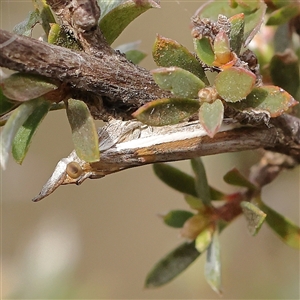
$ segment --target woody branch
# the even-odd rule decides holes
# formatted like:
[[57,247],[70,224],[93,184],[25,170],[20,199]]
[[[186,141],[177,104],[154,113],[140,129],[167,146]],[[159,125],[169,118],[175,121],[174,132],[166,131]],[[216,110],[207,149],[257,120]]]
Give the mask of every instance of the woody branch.
[[[152,100],[172,96],[169,92],[161,90],[154,81],[149,71],[130,62],[122,55],[111,48],[105,41],[96,22],[101,12],[95,1],[73,0],[47,0],[48,3],[64,25],[72,31],[85,51],[80,52],[53,45],[34,39],[13,34],[0,29],[0,66],[13,70],[30,74],[42,75],[67,86],[72,97],[78,98],[86,102],[94,118],[106,121],[111,117],[126,119],[132,119],[131,113],[139,107]],[[272,121],[272,126],[276,128],[277,142],[268,149],[293,156],[296,160],[300,162],[300,120],[290,115],[284,115]],[[256,148],[266,147],[263,143],[257,143]],[[250,129],[245,128],[245,132],[249,131],[249,139],[253,133]],[[226,152],[226,150],[219,149],[218,153]],[[213,138],[210,143],[215,143]],[[265,131],[266,127],[261,129]]]

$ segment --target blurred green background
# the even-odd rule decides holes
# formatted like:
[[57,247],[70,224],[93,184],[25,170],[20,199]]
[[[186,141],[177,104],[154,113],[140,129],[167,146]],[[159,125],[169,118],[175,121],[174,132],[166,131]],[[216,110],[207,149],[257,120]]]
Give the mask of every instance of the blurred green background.
[[[144,280],[148,272],[161,257],[182,242],[178,230],[166,227],[157,215],[173,209],[188,209],[181,195],[162,184],[154,175],[150,166],[132,169],[98,180],[88,180],[81,186],[62,186],[51,196],[38,203],[31,202],[51,174],[58,160],[68,155],[72,148],[70,130],[64,110],[50,113],[43,122],[34,139],[30,150],[21,167],[10,159],[6,172],[1,170],[1,217],[2,299],[214,299],[219,297],[210,289],[203,276],[204,256],[200,257],[193,265],[171,283],[159,289],[144,290]],[[221,235],[224,299],[299,299],[299,252],[285,246],[265,224],[257,237],[253,238],[248,234],[245,220],[240,217]],[[195,10],[201,5],[201,1],[161,1],[162,9],[153,9],[141,16],[129,26],[113,46],[138,40],[142,41],[140,48],[149,54],[141,66],[150,69],[155,67],[151,57],[151,48],[157,33],[176,40],[192,50],[192,42],[189,29],[189,21]],[[281,174],[274,182],[265,188],[263,196],[266,203],[299,224],[299,168]],[[222,181],[222,176],[231,168],[235,166],[246,172],[248,166],[257,160],[257,152],[251,151],[243,153],[221,155],[203,158],[211,185],[227,191],[234,191]],[[31,1],[12,1],[0,0],[1,29],[11,30],[15,24],[23,20],[32,8]],[[189,162],[173,163],[184,171],[191,172]],[[35,30],[35,35],[39,35],[39,30]]]

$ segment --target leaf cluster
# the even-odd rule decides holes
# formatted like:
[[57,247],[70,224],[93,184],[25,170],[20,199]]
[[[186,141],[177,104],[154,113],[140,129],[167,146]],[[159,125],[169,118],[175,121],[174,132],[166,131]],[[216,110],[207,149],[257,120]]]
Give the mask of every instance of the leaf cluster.
[[[258,61],[254,53],[246,47],[258,31],[262,23],[267,7],[263,1],[233,1],[227,6],[218,1],[211,1],[200,8],[192,19],[192,34],[195,54],[174,40],[158,35],[153,48],[153,57],[159,68],[151,71],[156,82],[161,88],[172,92],[175,98],[159,99],[148,103],[136,111],[133,116],[145,123],[154,126],[163,126],[194,118],[194,114],[198,112],[198,118],[209,136],[213,137],[218,131],[225,117],[236,117],[238,121],[242,120],[253,125],[258,125],[262,123],[268,126],[269,120],[282,114],[298,103],[295,99],[299,86],[299,60],[290,48],[286,54],[275,54],[269,67],[273,81],[276,85],[262,84]],[[274,15],[278,16],[278,10],[289,10],[296,5],[288,4],[272,13],[267,24],[272,21]],[[293,13],[289,20],[298,13]],[[281,21],[288,21],[282,16]],[[293,59],[288,63],[288,57]],[[228,111],[235,112],[228,115]]]
[[194,212],[186,210],[173,210],[162,216],[164,223],[172,228],[180,228],[180,235],[187,240],[160,260],[149,273],[146,280],[146,287],[157,287],[166,284],[182,272],[202,254],[206,252],[205,276],[212,289],[218,293],[222,293],[221,276],[221,260],[219,234],[233,222],[238,215],[243,214],[247,221],[249,233],[255,237],[265,221],[284,243],[293,248],[300,249],[300,228],[294,223],[277,212],[262,201],[261,196],[261,188],[250,181],[235,168],[226,173],[223,178],[226,183],[240,188],[236,193],[225,194],[209,185],[207,179],[205,169],[201,158],[191,160],[194,177],[168,164],[160,163],[153,165],[154,172],[159,179],[170,187],[183,194],[185,201]]

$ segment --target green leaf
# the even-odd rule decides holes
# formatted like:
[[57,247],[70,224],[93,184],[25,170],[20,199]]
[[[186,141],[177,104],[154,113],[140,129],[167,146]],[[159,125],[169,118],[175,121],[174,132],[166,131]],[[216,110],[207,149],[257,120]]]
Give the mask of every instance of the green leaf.
[[169,67],[167,68],[161,68],[153,70],[151,72],[156,83],[163,89],[171,91],[176,97],[189,98],[197,99],[199,90],[205,86],[204,82],[196,76],[188,71],[185,70],[178,67]]
[[246,99],[238,103],[234,103],[233,105],[236,109],[243,110],[249,108],[253,108],[257,110],[261,110],[268,111],[271,117],[276,117],[280,115],[286,111],[290,108],[298,104],[298,102],[288,93],[281,88],[276,86],[263,86],[258,88],[254,88],[250,94],[248,95]]
[[165,224],[172,227],[177,228],[181,228],[187,220],[193,216],[194,216],[194,214],[188,211],[182,210],[173,210],[171,211],[165,215],[163,215],[163,219]]
[[197,193],[195,187],[195,181],[193,177],[191,175],[187,174],[180,170],[168,164],[162,163],[156,163],[152,166],[155,174],[158,178],[170,187],[182,193],[197,197]]
[[281,238],[284,243],[293,248],[300,249],[300,228],[295,224],[287,218],[283,216],[265,204],[260,198],[255,198],[259,208],[267,215],[265,219],[267,223],[276,234]]
[[177,41],[170,39],[157,35],[153,48],[152,52],[153,58],[156,64],[161,67],[171,67],[173,66],[181,68],[188,71],[192,73],[203,81],[207,85],[209,84],[208,80],[203,69],[201,65],[194,55],[185,47],[178,43]]
[[250,93],[253,88],[255,84],[256,78],[252,72],[240,67],[233,67],[226,69],[218,74],[215,79],[215,83],[216,89],[219,94],[225,101],[230,102],[236,102],[246,98],[246,96]]
[[37,98],[53,90],[57,89],[57,86],[49,81],[47,78],[40,76],[36,75],[32,75],[20,73],[16,73],[3,80],[2,84],[3,94],[10,99],[18,101],[27,101],[31,99]]
[[3,94],[2,89],[0,86],[0,116],[1,116],[7,113],[12,110],[12,109],[18,105],[19,104],[15,103],[9,99]]
[[195,51],[200,60],[209,66],[212,66],[215,59],[215,57],[213,49],[210,41],[209,38],[204,37],[200,39],[193,38],[194,47]]
[[48,43],[67,48],[79,51],[82,51],[82,48],[80,44],[76,39],[65,32],[59,24],[54,23],[50,25],[50,30],[48,36]]
[[[102,33],[106,39],[107,43],[112,44],[114,41],[129,24],[136,18],[144,12],[151,8],[160,8],[159,4],[153,0],[145,0],[141,1],[137,0],[129,0],[125,1],[119,1],[119,5],[115,6],[113,2],[114,8],[107,13],[101,16],[99,25]],[[97,1],[102,4],[100,6],[102,14],[102,7],[107,5],[111,6],[112,3],[104,3],[107,1]]]
[[190,243],[185,242],[165,256],[164,258],[159,261],[149,273],[146,279],[145,286],[147,288],[152,288],[161,286],[169,282],[177,276],[187,268],[200,254],[196,249],[194,242]]
[[230,36],[230,44],[232,51],[233,51],[238,55],[239,55],[243,44],[243,40],[245,24],[245,18],[243,12],[239,14],[235,15],[230,18],[229,21],[231,25]]
[[195,240],[195,246],[197,250],[201,253],[203,253],[210,245],[212,241],[214,231],[214,227],[213,226],[209,226],[201,232],[197,237]]
[[6,167],[13,140],[16,134],[19,129],[28,118],[34,110],[39,104],[45,100],[39,99],[35,99],[23,103],[14,110],[4,126],[1,135],[0,161],[2,168],[5,169]]
[[72,131],[72,137],[76,152],[79,158],[87,162],[94,162],[99,161],[100,157],[98,137],[96,127],[94,121],[86,104],[82,101],[73,99],[68,99],[67,114]]
[[248,229],[251,235],[254,236],[257,234],[261,227],[267,215],[254,204],[250,202],[245,201],[241,201],[241,205],[243,213],[246,218],[248,225]]
[[40,19],[40,15],[38,10],[33,11],[29,12],[28,16],[25,20],[18,24],[13,28],[13,32],[17,34],[27,36],[31,36],[34,26],[38,23]]
[[293,3],[295,4],[290,4],[282,7],[272,12],[268,19],[266,23],[266,25],[279,25],[283,24],[287,22],[299,14],[300,14],[300,10],[299,3]]
[[221,294],[222,294],[221,285],[221,263],[220,248],[219,235],[218,230],[216,230],[213,235],[211,244],[210,245],[207,250],[206,260],[205,267],[205,277],[207,281],[211,287],[216,293]]
[[244,187],[250,190],[254,191],[258,189],[254,184],[249,181],[246,177],[242,175],[238,169],[234,168],[233,169],[226,173],[223,178],[225,182],[231,185]]
[[290,49],[286,49],[285,53],[278,53],[273,56],[270,62],[269,68],[272,81],[274,84],[280,86],[294,97],[296,97],[299,86],[300,79],[299,70],[299,60],[296,54]]
[[154,126],[162,126],[174,124],[177,124],[191,116],[192,114],[196,113],[199,108],[199,103],[197,100],[182,98],[166,98],[162,99],[158,99],[145,104],[132,114],[133,117],[142,122],[149,125]]
[[199,120],[202,125],[206,131],[208,135],[212,138],[218,131],[222,123],[224,114],[224,107],[222,101],[218,99],[212,103],[208,103],[206,102],[202,104],[199,110]]
[[192,168],[194,172],[195,176],[195,185],[198,197],[202,200],[205,205],[210,205],[211,201],[210,189],[208,183],[206,175],[205,168],[201,159],[202,158],[194,158],[190,160],[191,162]]
[[[267,7],[263,1],[242,1],[251,5],[248,7],[241,5],[241,1],[238,6],[232,7],[223,1],[216,0],[207,2],[198,9],[197,14],[201,19],[208,18],[213,20],[217,20],[219,14],[224,15],[229,18],[233,16],[241,13],[245,13],[245,25],[243,43],[244,41],[244,47],[248,45],[256,33],[258,32],[263,21],[266,10]],[[252,10],[254,6],[256,9]]]
[[25,122],[19,129],[14,138],[12,146],[12,153],[14,158],[17,163],[21,164],[23,161],[27,153],[33,136],[37,128],[41,122],[48,112],[51,106],[51,101],[41,101],[39,104]]
[[139,64],[147,55],[147,54],[139,50],[130,50],[125,53],[127,59],[135,64]]
[[187,195],[184,195],[185,200],[190,207],[190,208],[195,209],[199,211],[203,211],[205,208],[205,206],[201,200],[197,197],[195,197],[191,195],[185,194]]

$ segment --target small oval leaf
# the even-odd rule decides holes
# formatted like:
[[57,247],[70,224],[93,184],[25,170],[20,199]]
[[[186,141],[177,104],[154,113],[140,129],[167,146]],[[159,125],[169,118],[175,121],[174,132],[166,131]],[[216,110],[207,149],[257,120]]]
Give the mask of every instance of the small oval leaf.
[[32,75],[20,73],[16,73],[3,80],[2,84],[3,94],[10,99],[18,101],[27,101],[41,96],[49,92],[57,89],[57,86],[49,81],[47,78],[40,76],[36,75]]
[[[136,18],[144,12],[151,8],[160,8],[159,4],[154,0],[142,0],[144,1],[136,0],[129,0],[127,1],[119,1],[119,5],[116,6],[107,13],[103,15],[100,19],[99,25],[102,33],[106,39],[107,43],[112,44],[114,41],[129,24]],[[102,7],[106,5],[105,2],[107,1],[100,1],[101,5],[100,6],[102,13]],[[108,1],[108,5],[112,5],[109,3]]]
[[276,86],[263,86],[258,88],[254,88],[250,94],[248,95],[246,99],[233,105],[235,108],[241,110],[249,108],[253,108],[257,110],[269,111],[271,117],[276,117],[287,111],[291,107],[297,105],[298,103],[292,96],[281,88]]
[[158,99],[148,103],[144,105],[132,114],[132,116],[142,122],[151,126],[162,126],[174,124],[177,124],[191,116],[192,114],[196,113],[199,108],[199,103],[197,100],[181,98],[167,98],[163,99]]
[[289,246],[298,249],[300,249],[300,228],[295,224],[288,219],[277,212],[268,206],[259,198],[260,199],[256,199],[258,203],[259,208],[267,215],[266,217],[266,221],[267,223],[271,228],[282,240],[285,243]]
[[177,228],[181,228],[188,219],[194,216],[194,214],[188,211],[182,210],[173,210],[171,211],[165,215],[163,215],[163,219],[165,224],[172,227]]
[[76,152],[79,158],[87,162],[94,162],[99,161],[100,157],[98,136],[96,127],[94,121],[86,104],[82,101],[74,99],[69,99],[67,107],[67,114],[72,131],[72,137]]
[[176,97],[189,98],[197,99],[198,94],[199,90],[205,86],[204,82],[196,76],[188,71],[177,67],[170,67],[168,68],[161,68],[153,70],[151,72],[156,83],[163,89],[171,91]]
[[255,75],[251,72],[243,68],[237,67],[232,67],[227,69],[226,69],[221,72],[216,76],[215,81],[216,90],[223,99],[228,102],[236,102],[246,98],[246,96],[250,93],[253,88],[255,84],[256,79]]
[[194,48],[197,55],[201,61],[209,66],[213,66],[213,61],[214,63],[215,57],[214,52],[209,38],[204,37],[200,39],[193,38],[194,46]]
[[261,227],[266,217],[266,214],[255,205],[253,203],[245,201],[242,201],[240,205],[241,205],[243,213],[246,218],[248,225],[248,229],[251,235],[254,236],[257,234]]
[[222,124],[224,113],[224,107],[222,101],[218,99],[212,103],[208,103],[206,102],[202,104],[199,110],[199,120],[202,125],[210,137],[213,138],[214,136],[218,131]]
[[152,52],[153,58],[156,64],[161,67],[171,67],[173,66],[181,68],[188,71],[192,73],[202,80],[205,84],[209,84],[208,80],[203,69],[201,65],[194,55],[186,48],[174,40],[170,39],[157,35],[153,48]]
[[42,101],[35,109],[33,112],[19,129],[14,138],[12,146],[12,153],[14,158],[17,163],[21,164],[23,161],[28,151],[32,138],[38,127],[41,122],[48,112],[51,106],[51,101]]
[[169,282],[177,276],[186,269],[189,265],[195,261],[195,260],[200,254],[195,247],[195,242],[190,243],[186,242],[179,246],[179,247],[172,251],[157,263],[154,267],[149,273],[146,279],[145,286],[147,288],[152,288],[161,286]]

